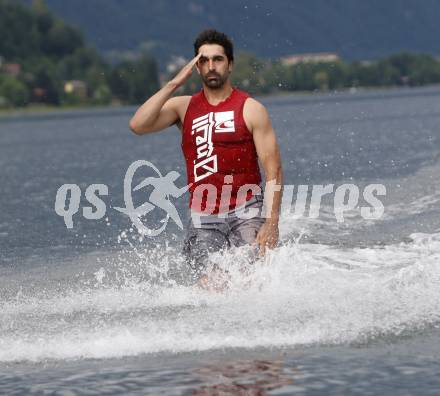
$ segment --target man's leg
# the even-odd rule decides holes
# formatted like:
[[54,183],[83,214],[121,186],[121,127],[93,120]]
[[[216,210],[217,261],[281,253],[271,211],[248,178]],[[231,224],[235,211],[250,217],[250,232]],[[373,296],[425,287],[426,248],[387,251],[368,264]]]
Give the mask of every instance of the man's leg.
[[194,227],[191,220],[190,220],[184,244],[183,252],[187,263],[190,269],[191,275],[194,281],[198,281],[207,275],[207,271],[209,268],[209,254],[220,251],[231,246],[227,237],[226,230],[227,225],[224,223],[220,223],[202,224],[201,227]]
[[[246,204],[245,209],[258,209],[258,213],[256,216],[249,219],[242,219],[236,216],[232,216],[229,222],[231,232],[229,238],[231,245],[238,247],[247,245],[251,245],[255,244],[256,236],[261,227],[264,223],[266,219],[260,215],[263,205],[263,200],[259,195],[256,201]],[[253,261],[258,257],[258,247],[254,245],[251,254],[250,260]]]

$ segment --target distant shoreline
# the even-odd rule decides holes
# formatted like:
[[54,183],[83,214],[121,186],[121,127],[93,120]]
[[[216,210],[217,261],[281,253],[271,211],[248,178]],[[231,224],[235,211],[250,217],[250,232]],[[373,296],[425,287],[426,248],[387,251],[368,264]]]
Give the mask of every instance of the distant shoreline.
[[128,107],[124,105],[109,105],[105,106],[101,105],[77,105],[73,106],[69,105],[65,106],[61,106],[42,104],[33,104],[26,107],[18,108],[0,109],[0,117],[13,117],[18,116],[24,114],[42,114],[53,113],[63,111],[79,111],[83,110],[104,109],[117,108]]
[[[84,106],[83,105],[67,106],[41,105],[37,104],[22,108],[4,109],[0,109],[0,120],[16,119],[22,116],[37,116],[58,115],[62,116],[63,113],[73,114],[74,113],[79,115],[84,113],[95,112],[109,113],[111,110],[115,110],[118,114],[127,112],[140,106],[142,104],[134,105],[112,105],[104,106],[100,105]],[[408,86],[396,86],[344,88],[336,90],[320,91],[289,91],[291,92],[282,91],[274,93],[253,95],[256,98],[286,98],[290,97],[299,98],[309,98],[321,96],[330,96],[342,94],[352,94],[381,92],[386,93],[407,91],[412,92],[434,89],[440,89],[440,84],[428,84],[430,85],[416,86],[412,87]]]

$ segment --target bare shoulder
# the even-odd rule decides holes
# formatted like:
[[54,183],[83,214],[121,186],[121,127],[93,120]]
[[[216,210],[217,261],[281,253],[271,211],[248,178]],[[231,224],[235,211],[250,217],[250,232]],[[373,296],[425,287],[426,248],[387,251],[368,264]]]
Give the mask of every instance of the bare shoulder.
[[244,106],[246,110],[246,108],[250,111],[257,111],[266,110],[265,106],[260,102],[254,98],[252,97],[248,97],[246,100]]
[[182,108],[186,108],[189,103],[191,96],[183,95],[185,96],[176,96],[171,98],[167,101],[167,105],[171,107],[177,111],[181,110]]
[[252,132],[254,128],[265,124],[269,122],[269,116],[268,112],[266,108],[262,103],[255,99],[250,96],[245,102],[243,109],[243,116],[248,129]]
[[179,103],[183,103],[190,100],[191,96],[189,95],[184,95],[180,96],[175,96],[169,99],[170,101],[174,101],[174,103],[179,104]]
[[191,98],[191,96],[187,95],[183,95],[185,96],[177,96],[173,97],[168,100],[167,104],[174,109],[174,111],[178,114],[180,121],[180,123],[182,123]]
[[192,96],[185,95],[183,96],[176,96],[171,98],[166,102],[165,106],[172,109],[178,116],[178,118],[175,123],[176,126],[180,129],[182,129],[183,122],[191,97]]

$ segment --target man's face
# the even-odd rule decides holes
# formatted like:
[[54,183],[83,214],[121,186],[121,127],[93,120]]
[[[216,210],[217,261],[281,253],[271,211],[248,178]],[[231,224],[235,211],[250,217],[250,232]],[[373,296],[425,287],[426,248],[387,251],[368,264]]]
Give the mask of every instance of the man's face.
[[222,87],[228,79],[232,69],[232,62],[229,63],[223,47],[217,44],[205,44],[200,47],[198,52],[202,54],[197,63],[197,69],[204,84],[211,89],[218,89]]

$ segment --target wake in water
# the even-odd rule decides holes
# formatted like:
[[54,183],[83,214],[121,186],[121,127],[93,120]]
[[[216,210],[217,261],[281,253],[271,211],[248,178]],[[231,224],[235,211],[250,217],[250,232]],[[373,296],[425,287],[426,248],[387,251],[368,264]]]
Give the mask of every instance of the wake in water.
[[212,260],[231,273],[231,286],[222,293],[213,293],[182,284],[176,276],[184,270],[184,263],[179,256],[180,250],[171,244],[148,248],[132,243],[130,248],[111,257],[101,257],[101,267],[92,277],[79,273],[76,282],[65,281],[52,287],[34,288],[7,296],[0,302],[0,362],[35,361],[50,359],[107,358],[166,351],[177,352],[239,347],[287,347],[312,344],[363,343],[385,336],[398,336],[438,326],[440,322],[440,233],[413,233],[407,242],[365,248],[332,246],[318,243],[304,243],[304,237],[284,238],[283,244],[250,267],[246,263],[242,249],[212,256]]

